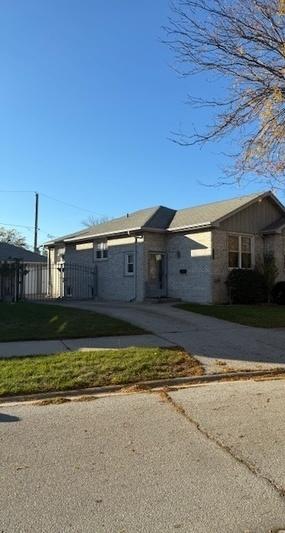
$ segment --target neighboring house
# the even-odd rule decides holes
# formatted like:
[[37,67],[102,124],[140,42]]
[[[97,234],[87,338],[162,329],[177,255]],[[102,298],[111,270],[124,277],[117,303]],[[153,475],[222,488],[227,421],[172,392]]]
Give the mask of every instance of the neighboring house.
[[34,296],[45,295],[47,292],[47,258],[37,253],[32,252],[21,247],[5,242],[0,242],[0,299],[13,300],[17,299],[20,295],[30,298]]
[[[271,192],[265,192],[180,210],[176,210],[161,206],[141,210],[58,239],[47,243],[49,262],[50,266],[71,263],[94,266],[96,270],[96,287],[95,296],[100,299],[128,301],[142,301],[147,298],[168,297],[202,303],[218,303],[227,302],[228,298],[225,282],[229,271],[234,268],[253,268],[262,259],[265,252],[274,252],[279,272],[279,279],[285,279],[284,261],[285,247],[285,208]],[[72,295],[72,286],[68,293]]]

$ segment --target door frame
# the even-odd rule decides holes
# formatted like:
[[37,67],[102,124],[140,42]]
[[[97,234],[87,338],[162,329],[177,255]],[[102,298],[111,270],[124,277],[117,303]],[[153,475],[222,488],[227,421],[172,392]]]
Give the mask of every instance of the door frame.
[[[167,265],[168,261],[167,260],[167,254],[165,251],[153,250],[149,250],[147,253],[147,269],[146,292],[146,296],[156,298],[163,297],[167,297],[168,289]],[[154,256],[159,255],[162,257],[163,273],[162,271],[161,287],[152,287],[149,281],[149,264],[150,256]]]

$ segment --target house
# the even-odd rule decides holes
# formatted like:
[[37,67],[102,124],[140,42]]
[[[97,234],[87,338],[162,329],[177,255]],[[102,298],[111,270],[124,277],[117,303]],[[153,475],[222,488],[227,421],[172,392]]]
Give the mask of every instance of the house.
[[[96,286],[92,294],[99,299],[129,301],[142,301],[147,298],[169,297],[200,303],[222,303],[227,301],[228,297],[225,281],[230,270],[234,268],[251,269],[262,259],[265,252],[274,253],[279,271],[279,279],[285,279],[284,261],[285,253],[285,208],[271,192],[263,192],[189,208],[177,210],[161,206],[144,209],[127,215],[54,240],[47,243],[49,263],[51,267],[58,264],[73,264],[93,266],[96,273]],[[73,288],[69,285],[69,295]]]
[[16,300],[23,297],[33,298],[33,297],[46,294],[47,290],[47,258],[37,253],[32,252],[22,247],[16,246],[12,244],[4,242],[0,242],[0,300]]

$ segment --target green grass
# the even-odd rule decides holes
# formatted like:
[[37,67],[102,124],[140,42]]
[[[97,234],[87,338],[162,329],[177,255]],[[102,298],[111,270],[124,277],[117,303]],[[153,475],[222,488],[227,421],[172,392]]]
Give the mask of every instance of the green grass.
[[263,305],[204,305],[186,303],[174,306],[188,311],[221,319],[249,326],[269,328],[280,328],[285,327],[285,306]]
[[73,389],[116,384],[134,383],[139,381],[180,376],[197,375],[203,375],[202,365],[195,359],[180,349],[146,348],[128,348],[126,349],[64,353],[50,356],[41,356],[6,359],[0,359],[0,396],[53,391],[61,391]]
[[143,330],[126,322],[89,311],[72,308],[56,305],[25,303],[10,304],[6,303],[0,303],[0,341],[38,340],[41,339],[55,339],[83,337],[93,337],[122,335],[143,334]]

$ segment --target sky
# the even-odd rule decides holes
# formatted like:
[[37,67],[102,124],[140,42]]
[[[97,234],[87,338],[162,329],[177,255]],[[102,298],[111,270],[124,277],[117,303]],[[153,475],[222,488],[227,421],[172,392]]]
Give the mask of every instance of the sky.
[[29,244],[33,243],[34,191],[39,191],[39,244],[47,241],[50,236],[56,236],[82,229],[82,221],[90,215],[114,217],[145,207],[163,205],[176,209],[249,193],[261,189],[255,183],[245,187],[229,186],[221,188],[211,187],[222,173],[225,157],[222,153],[223,145],[185,148],[171,142],[171,131],[190,132],[209,123],[208,111],[193,110],[186,104],[187,94],[208,95],[224,88],[212,86],[206,77],[182,79],[173,69],[173,55],[161,41],[164,37],[163,26],[171,12],[167,0],[145,0],[141,2],[130,0],[42,0],[2,0],[0,8],[0,64],[1,72],[0,95],[0,225],[11,224],[26,236]]

